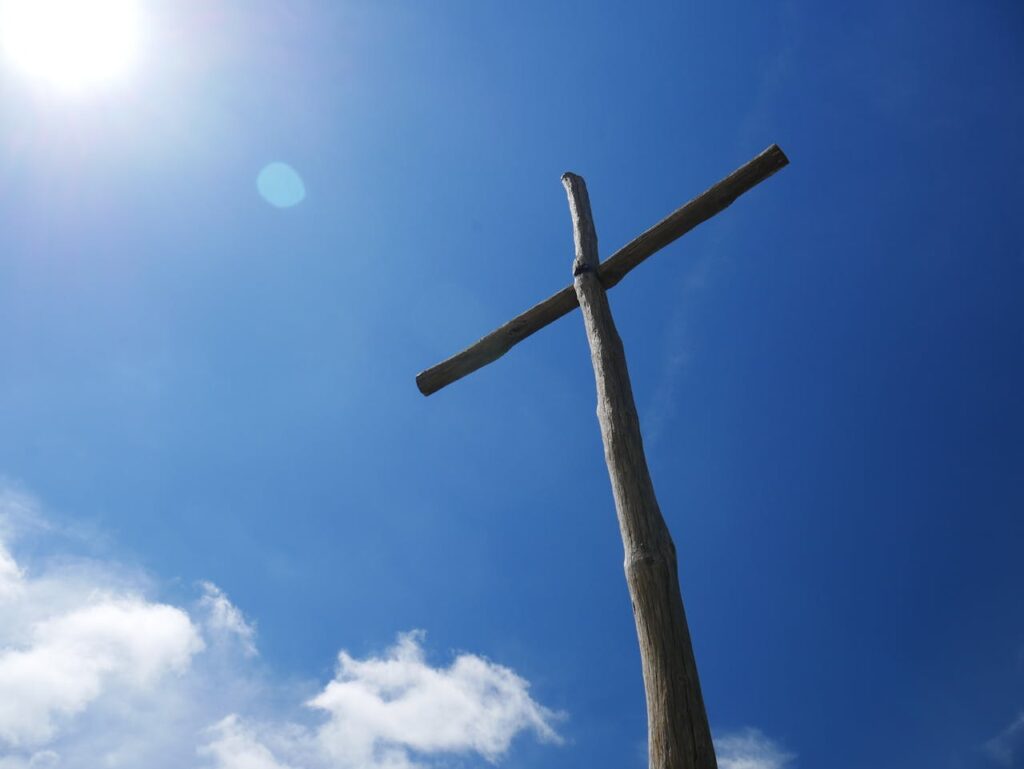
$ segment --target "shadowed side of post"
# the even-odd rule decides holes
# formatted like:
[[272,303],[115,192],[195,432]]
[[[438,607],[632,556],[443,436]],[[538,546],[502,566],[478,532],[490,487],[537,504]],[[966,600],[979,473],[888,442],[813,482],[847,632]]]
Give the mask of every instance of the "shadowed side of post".
[[[630,271],[659,250],[726,208],[740,196],[789,163],[788,159],[778,145],[772,145],[759,155],[640,235],[601,264],[598,269],[601,282],[606,289],[614,286]],[[416,378],[417,386],[424,395],[429,395],[499,358],[516,344],[578,306],[578,299],[572,286],[568,286],[510,321],[452,357],[420,373]]]
[[718,769],[679,586],[675,548],[657,502],[647,465],[623,347],[617,332],[599,273],[597,239],[585,183],[581,177],[568,173],[561,178],[568,194],[575,239],[574,288],[584,320],[596,380],[598,417],[625,553],[625,569],[638,636],[647,703],[650,769]]

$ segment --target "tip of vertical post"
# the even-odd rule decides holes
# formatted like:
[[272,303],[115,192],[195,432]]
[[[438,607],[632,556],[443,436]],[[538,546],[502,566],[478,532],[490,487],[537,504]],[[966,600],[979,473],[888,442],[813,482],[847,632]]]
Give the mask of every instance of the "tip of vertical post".
[[575,254],[572,270],[574,278],[588,272],[596,272],[599,262],[596,231],[593,222],[589,197],[586,184],[583,178],[571,172],[565,172],[562,177],[562,182],[567,194],[573,226]]

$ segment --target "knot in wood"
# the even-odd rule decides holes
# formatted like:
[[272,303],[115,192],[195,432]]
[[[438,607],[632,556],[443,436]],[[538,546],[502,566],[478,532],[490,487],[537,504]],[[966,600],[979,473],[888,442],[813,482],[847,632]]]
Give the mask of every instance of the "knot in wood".
[[575,259],[573,265],[572,275],[575,277],[588,273],[597,273],[595,266],[579,259]]

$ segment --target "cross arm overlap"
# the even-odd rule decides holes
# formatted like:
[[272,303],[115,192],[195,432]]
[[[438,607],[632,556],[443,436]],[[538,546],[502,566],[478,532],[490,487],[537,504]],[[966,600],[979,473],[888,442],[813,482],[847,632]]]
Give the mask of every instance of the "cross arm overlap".
[[[772,145],[753,159],[666,217],[616,252],[599,266],[598,275],[605,290],[615,286],[631,270],[655,253],[727,207],[740,196],[788,164],[788,158],[777,145]],[[501,357],[517,343],[576,308],[579,302],[571,284],[488,334],[466,349],[417,375],[417,386],[424,395],[429,395]]]

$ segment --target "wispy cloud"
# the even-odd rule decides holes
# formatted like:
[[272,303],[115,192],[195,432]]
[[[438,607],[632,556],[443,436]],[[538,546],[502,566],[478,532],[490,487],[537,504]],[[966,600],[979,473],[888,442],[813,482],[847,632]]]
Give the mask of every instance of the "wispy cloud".
[[198,605],[206,612],[206,628],[210,633],[223,637],[232,637],[236,639],[245,655],[251,657],[257,655],[255,626],[249,622],[238,608],[233,605],[222,590],[211,582],[205,581],[201,583],[203,594]]
[[255,626],[218,586],[204,581],[194,603],[184,607],[153,598],[152,580],[107,562],[47,558],[40,565],[19,562],[14,542],[22,520],[44,520],[31,496],[0,490],[0,769],[93,769],[98,766],[166,769],[428,769],[446,757],[476,754],[494,763],[505,756],[516,736],[527,731],[544,741],[559,742],[553,726],[558,717],[531,698],[528,683],[510,669],[473,654],[461,653],[446,667],[428,663],[422,631],[400,635],[394,647],[361,660],[342,650],[334,678],[325,684],[300,686],[267,670],[258,657]]
[[1020,713],[1015,720],[998,735],[984,744],[984,750],[988,757],[997,765],[1004,767],[1012,768],[1024,766],[1024,713]]
[[693,356],[692,334],[690,324],[694,299],[707,288],[715,267],[718,251],[717,247],[697,256],[691,261],[678,286],[680,301],[674,304],[668,325],[664,333],[664,351],[661,368],[654,382],[653,391],[643,409],[643,421],[646,443],[652,447],[657,445],[675,417],[678,409],[678,392],[683,386],[685,377]]
[[715,740],[719,769],[788,769],[796,757],[782,748],[779,744],[765,736],[759,729],[747,729],[740,732],[725,735]]
[[26,531],[48,529],[49,525],[40,513],[36,499],[13,483],[0,476],[0,542],[8,542]]

